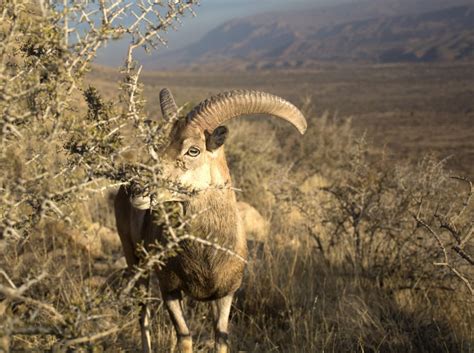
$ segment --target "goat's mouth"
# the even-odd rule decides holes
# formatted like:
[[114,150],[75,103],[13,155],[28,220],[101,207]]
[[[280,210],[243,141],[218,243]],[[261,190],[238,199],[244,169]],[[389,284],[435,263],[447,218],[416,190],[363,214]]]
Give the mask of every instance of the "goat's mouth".
[[182,203],[183,205],[189,200],[189,195],[178,191],[166,188],[164,188],[159,190],[159,191],[152,195],[135,195],[130,197],[130,201],[133,207],[139,209],[144,210],[154,208],[159,204]]

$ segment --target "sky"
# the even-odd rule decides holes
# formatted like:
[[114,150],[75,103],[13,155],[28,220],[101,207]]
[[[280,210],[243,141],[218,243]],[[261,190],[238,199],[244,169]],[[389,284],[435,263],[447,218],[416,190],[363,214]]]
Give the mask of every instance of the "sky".
[[[160,47],[159,50],[163,52],[178,49],[197,41],[203,37],[208,31],[229,20],[235,18],[249,16],[272,11],[299,10],[307,8],[311,8],[322,5],[333,4],[337,2],[348,2],[348,0],[202,0],[201,3],[195,10],[197,17],[193,17],[189,14],[182,20],[182,24],[177,31],[169,32],[165,37],[168,41],[168,47]],[[95,61],[100,64],[110,66],[118,66],[122,64],[126,49],[128,43],[124,40],[109,43],[106,47],[100,50]]]

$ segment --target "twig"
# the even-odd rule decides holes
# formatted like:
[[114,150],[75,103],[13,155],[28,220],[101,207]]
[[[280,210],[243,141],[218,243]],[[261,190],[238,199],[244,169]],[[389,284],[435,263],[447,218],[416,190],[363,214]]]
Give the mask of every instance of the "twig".
[[132,320],[121,326],[116,326],[111,328],[107,330],[93,335],[89,335],[64,341],[59,342],[53,347],[53,352],[66,352],[68,347],[85,343],[89,343],[94,342],[120,331],[134,324],[136,320]]
[[32,305],[37,307],[47,312],[56,320],[65,325],[65,320],[63,316],[51,305],[29,297],[23,296],[18,289],[8,288],[0,284],[0,292],[7,297],[24,302],[26,304]]

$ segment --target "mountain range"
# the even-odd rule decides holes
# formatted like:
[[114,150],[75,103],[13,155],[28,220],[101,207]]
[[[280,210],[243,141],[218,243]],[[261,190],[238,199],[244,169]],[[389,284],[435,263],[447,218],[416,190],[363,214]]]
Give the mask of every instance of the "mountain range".
[[441,1],[437,0],[364,0],[338,5],[308,9],[304,11],[291,11],[267,13],[250,17],[234,19],[226,22],[209,32],[198,42],[176,51],[160,54],[145,61],[145,66],[151,69],[184,67],[205,68],[210,66],[223,69],[298,68],[312,67],[325,63],[379,63],[469,61],[474,60],[474,1],[458,0]]

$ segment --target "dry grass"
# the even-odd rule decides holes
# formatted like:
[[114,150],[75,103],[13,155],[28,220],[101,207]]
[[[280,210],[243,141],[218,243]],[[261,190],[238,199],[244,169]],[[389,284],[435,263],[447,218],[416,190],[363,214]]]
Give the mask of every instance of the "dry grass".
[[[231,137],[227,152],[237,186],[244,190],[238,197],[257,207],[271,225],[270,236],[262,252],[250,262],[242,289],[238,293],[232,315],[231,340],[234,351],[265,352],[471,352],[473,348],[473,302],[460,280],[431,265],[438,253],[425,233],[416,233],[422,247],[416,252],[400,253],[402,262],[380,262],[398,243],[382,236],[378,256],[364,258],[362,270],[354,266],[353,234],[347,216],[329,191],[329,186],[342,187],[349,181],[371,184],[381,168],[380,162],[370,162],[365,149],[355,167],[368,167],[374,173],[355,175],[352,162],[359,143],[348,123],[340,124],[326,117],[317,121],[318,129],[310,129],[304,140],[288,138],[288,127],[261,122],[240,121],[231,124]],[[144,298],[141,294],[129,299],[119,298],[126,277],[119,247],[109,235],[114,229],[110,196],[98,195],[85,203],[76,205],[77,231],[58,223],[43,224],[26,242],[5,249],[0,258],[0,265],[13,283],[19,286],[43,272],[49,275],[24,291],[29,297],[54,306],[65,322],[55,318],[47,310],[17,298],[2,303],[2,314],[13,327],[15,318],[19,318],[35,327],[49,327],[54,322],[70,335],[61,341],[78,351],[136,351],[140,344],[137,316],[138,303]],[[162,304],[155,278],[150,300],[152,305],[154,342],[158,352],[168,352],[172,342],[171,324]],[[211,327],[207,304],[187,301],[187,313],[199,353],[210,351]],[[52,334],[17,334],[13,331],[10,344],[14,351],[48,350],[59,340]],[[444,171],[429,164],[412,169],[411,177],[425,175],[423,182],[410,179],[415,185],[412,189],[422,193],[429,189],[444,190]],[[379,220],[368,217],[364,222],[363,240],[369,240],[364,232],[368,225]],[[417,226],[412,222],[399,230],[401,235]],[[344,231],[336,231],[333,224],[338,220],[345,226]],[[410,209],[407,205],[397,217],[402,221]],[[68,341],[77,337],[85,337],[81,344]],[[391,189],[391,183],[381,181],[383,188]],[[317,241],[318,237],[326,250],[322,253]],[[309,212],[312,217],[301,217],[301,211]],[[457,202],[449,188],[453,207]],[[466,213],[467,221],[472,214],[472,206]],[[379,199],[378,207],[389,207]],[[8,286],[4,275],[0,283]],[[262,139],[258,131],[266,131]]]

